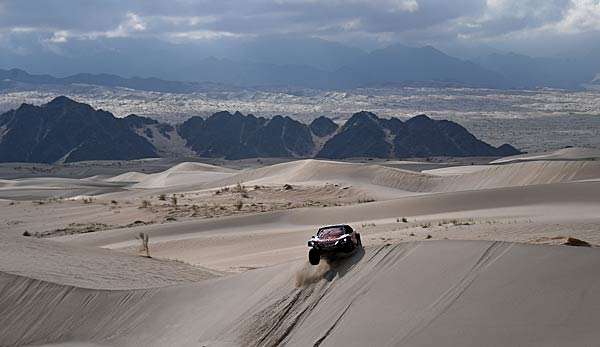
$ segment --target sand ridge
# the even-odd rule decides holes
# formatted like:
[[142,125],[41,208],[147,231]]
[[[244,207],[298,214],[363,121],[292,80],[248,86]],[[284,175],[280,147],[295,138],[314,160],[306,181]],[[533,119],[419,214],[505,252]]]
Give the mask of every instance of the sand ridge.
[[[600,291],[600,280],[593,275],[600,264],[600,248],[534,245],[524,243],[559,244],[572,235],[600,246],[597,228],[600,223],[600,162],[593,160],[533,160],[416,172],[369,163],[299,160],[243,170],[222,169],[211,165],[186,163],[152,174],[133,172],[90,179],[38,179],[8,180],[0,192],[9,192],[25,201],[1,201],[3,211],[0,256],[0,345],[46,344],[124,346],[277,346],[451,345],[472,346],[540,345],[593,345],[600,337],[593,317],[600,317],[600,307],[592,293]],[[347,222],[360,232],[366,248],[350,257],[325,261],[316,267],[306,264],[306,241],[320,225]],[[46,239],[22,236],[20,231],[56,225],[61,219],[79,222],[115,222],[98,231]],[[350,195],[373,197],[353,204],[311,205],[259,211],[260,198],[314,200],[327,193],[338,203]],[[229,200],[243,199],[244,207],[234,215],[193,217],[193,203],[204,200],[215,210],[230,212]],[[26,201],[28,195],[58,188],[87,198],[83,201]],[[137,256],[140,232],[149,234],[152,259]],[[170,222],[147,224],[144,219],[161,213],[159,207],[174,216]]]
[[[523,343],[538,345],[591,345],[599,338],[592,316],[600,315],[599,306],[584,304],[590,293],[600,290],[600,280],[590,275],[600,264],[600,253],[596,250],[477,241],[437,241],[393,245],[369,248],[351,258],[336,261],[323,267],[305,267],[303,263],[295,262],[188,285],[131,291],[103,291],[73,288],[0,274],[0,284],[5,295],[0,303],[4,313],[0,333],[7,345],[83,341],[107,345],[190,346],[195,344],[236,346],[315,345],[425,345],[502,346]],[[296,280],[300,272],[313,272],[314,279],[300,283]],[[583,298],[577,310],[572,310],[573,298]],[[77,311],[67,311],[63,307],[78,307]]]

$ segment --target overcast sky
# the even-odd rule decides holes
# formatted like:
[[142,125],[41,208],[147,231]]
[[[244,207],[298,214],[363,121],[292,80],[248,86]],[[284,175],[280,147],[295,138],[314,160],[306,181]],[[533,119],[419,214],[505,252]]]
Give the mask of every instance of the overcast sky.
[[60,52],[60,46],[76,40],[92,42],[101,39],[124,39],[153,38],[178,43],[254,38],[272,34],[317,37],[341,42],[368,49],[398,42],[416,45],[431,44],[435,46],[462,45],[482,45],[531,54],[551,54],[574,45],[588,45],[600,40],[600,0],[217,0],[213,1],[201,0],[114,0],[96,1],[74,0],[0,0],[0,47],[27,55],[33,45]]

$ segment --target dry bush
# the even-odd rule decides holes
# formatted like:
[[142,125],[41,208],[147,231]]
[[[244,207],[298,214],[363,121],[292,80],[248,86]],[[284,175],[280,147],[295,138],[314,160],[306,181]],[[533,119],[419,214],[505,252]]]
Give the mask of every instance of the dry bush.
[[243,208],[243,204],[244,205],[242,200],[241,199],[237,201],[234,206],[235,206],[235,208],[239,211]]
[[293,190],[293,186],[289,184],[284,184],[283,186],[283,190]]
[[178,201],[177,197],[174,193],[171,198],[171,202],[174,207],[177,207]]
[[140,208],[150,208],[152,206],[150,201],[146,200],[142,200]]
[[360,204],[363,203],[367,203],[376,201],[375,199],[368,197],[361,197],[363,198],[359,198],[357,202]]
[[565,245],[572,246],[585,247],[591,247],[591,244],[587,242],[586,241],[571,237],[568,237],[565,243],[562,244]]
[[158,200],[162,201],[166,201],[166,196],[165,194],[161,194],[158,196]]
[[140,232],[138,236],[136,238],[140,240],[141,244],[139,250],[139,252],[145,254],[146,257],[151,258],[150,254],[149,245],[149,235],[145,233],[141,232]]

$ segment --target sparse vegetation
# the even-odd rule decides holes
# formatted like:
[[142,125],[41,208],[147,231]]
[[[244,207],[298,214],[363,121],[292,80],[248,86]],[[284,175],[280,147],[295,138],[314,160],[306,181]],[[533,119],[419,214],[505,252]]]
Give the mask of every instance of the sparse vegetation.
[[241,199],[237,201],[234,206],[235,206],[236,210],[240,211],[243,207],[244,204],[242,200]]
[[28,237],[32,236],[30,232],[26,230],[27,231],[24,231],[22,235],[26,237]]
[[158,200],[162,201],[166,201],[166,196],[165,194],[161,194],[158,196]]
[[150,201],[146,200],[142,200],[140,208],[144,209],[145,208],[150,208],[152,206]]
[[363,203],[367,203],[376,201],[375,199],[368,197],[361,197],[363,198],[359,198],[357,202],[360,204]]
[[247,188],[239,182],[238,182],[234,188],[233,191],[234,193],[238,193],[240,194],[242,198],[248,198],[249,196]]
[[403,223],[408,223],[408,219],[405,217],[403,217],[402,220]]
[[178,199],[176,195],[174,193],[171,198],[171,203],[173,207],[177,207],[178,205]]
[[141,243],[139,250],[140,253],[149,258],[151,258],[150,254],[149,245],[149,235],[146,233],[142,232],[141,231],[137,237],[137,239],[139,239]]
[[111,204],[116,205],[119,203],[115,200],[111,200]]
[[591,247],[591,244],[586,241],[582,240],[572,237],[568,237],[566,241],[562,244],[564,245],[581,247]]
[[110,229],[115,227],[113,226],[102,223],[70,223],[68,226],[61,228],[39,232],[36,232],[29,235],[40,238],[45,238],[61,236],[78,234],[82,234],[100,231]]
[[289,190],[293,190],[293,186],[289,184],[284,184],[283,186],[283,190],[287,191]]

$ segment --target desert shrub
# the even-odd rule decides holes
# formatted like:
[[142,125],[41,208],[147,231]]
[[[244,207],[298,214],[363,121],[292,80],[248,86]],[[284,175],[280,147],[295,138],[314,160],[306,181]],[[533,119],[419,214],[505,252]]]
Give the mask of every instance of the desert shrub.
[[176,207],[178,203],[178,200],[176,195],[174,193],[171,198],[171,202],[174,207]]
[[141,244],[139,249],[140,253],[144,253],[146,257],[150,258],[149,241],[149,235],[145,233],[142,232],[141,231],[137,237],[140,240]]
[[114,204],[115,205],[119,203],[115,200],[111,200],[111,204]]
[[166,201],[166,196],[165,194],[161,194],[158,196],[158,200],[162,201]]
[[247,191],[244,185],[243,186],[241,182],[238,182],[235,187],[234,190],[234,192],[242,193]]
[[241,199],[237,201],[234,205],[234,206],[239,212],[243,207],[243,202]]
[[293,186],[289,184],[284,184],[283,186],[283,190],[293,190]]
[[368,197],[361,197],[363,198],[359,198],[358,201],[359,205],[361,203],[367,203],[376,201],[375,199]]
[[432,237],[432,236],[428,234],[426,237],[426,239],[431,239]]
[[24,231],[22,235],[26,237],[28,237],[32,236],[30,232],[28,231]]
[[146,200],[142,200],[140,208],[147,208],[151,207],[151,205],[150,201]]
[[566,241],[566,242],[563,243],[563,245],[573,246],[584,247],[591,247],[591,244],[586,241],[582,240],[572,237],[568,237]]

